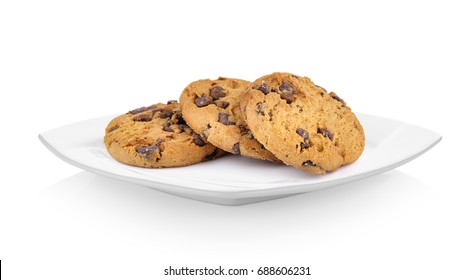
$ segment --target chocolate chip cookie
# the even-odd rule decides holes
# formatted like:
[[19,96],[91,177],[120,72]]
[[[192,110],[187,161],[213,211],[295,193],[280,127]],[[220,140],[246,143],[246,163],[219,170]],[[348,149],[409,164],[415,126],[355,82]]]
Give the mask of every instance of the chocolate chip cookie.
[[208,142],[190,128],[184,120],[177,101],[170,101],[166,104],[158,103],[153,105],[132,110],[113,119],[106,128],[104,139],[105,146],[112,157],[121,162],[130,165],[153,168],[185,166],[213,159],[223,155],[225,153]]
[[212,80],[206,79],[193,82],[186,87],[181,94],[180,101],[182,113],[189,126],[214,145],[228,152],[264,160],[279,161],[276,157],[254,138],[243,119],[240,107],[240,100],[251,84],[250,82],[238,79],[225,78],[221,77],[216,80]]
[[256,80],[240,102],[244,117],[254,137],[270,151],[286,164],[313,174],[321,174],[338,169],[340,166],[351,163],[358,159],[364,149],[365,143],[365,137],[363,128],[355,115],[342,99],[333,92],[328,93],[325,89],[316,85],[307,77],[301,77],[288,73],[273,73]]

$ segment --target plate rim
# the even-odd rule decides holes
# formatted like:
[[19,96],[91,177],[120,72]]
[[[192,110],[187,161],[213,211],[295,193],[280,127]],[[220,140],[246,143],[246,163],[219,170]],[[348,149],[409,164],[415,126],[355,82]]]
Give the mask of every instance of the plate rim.
[[[380,174],[409,162],[425,153],[439,143],[442,139],[441,135],[429,129],[412,124],[389,118],[363,113],[356,113],[357,116],[391,122],[401,125],[406,125],[412,128],[430,133],[434,139],[431,143],[409,156],[388,165],[339,178],[335,178],[319,182],[305,182],[294,185],[290,185],[260,189],[258,188],[245,189],[226,186],[220,190],[216,189],[213,190],[196,188],[188,184],[184,185],[164,180],[151,180],[142,175],[136,176],[123,175],[105,170],[96,168],[78,161],[67,156],[62,153],[48,140],[48,136],[63,129],[69,128],[73,126],[95,121],[111,118],[116,115],[97,117],[65,125],[41,133],[37,136],[46,148],[59,158],[68,163],[79,168],[96,174],[113,178],[118,180],[146,186],[162,191],[180,195],[178,191],[184,191],[212,197],[221,197],[227,199],[238,199],[268,195],[281,194],[291,195],[298,193],[313,191],[362,179],[375,175]],[[155,186],[156,184],[167,185],[177,189],[169,191],[165,189]],[[208,181],[203,184],[213,184]],[[117,164],[124,165],[121,163],[117,162]]]

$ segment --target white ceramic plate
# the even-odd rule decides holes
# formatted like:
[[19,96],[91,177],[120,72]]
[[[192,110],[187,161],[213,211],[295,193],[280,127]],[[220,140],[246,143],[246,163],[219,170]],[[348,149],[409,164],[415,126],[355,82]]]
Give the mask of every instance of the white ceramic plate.
[[335,172],[321,176],[308,174],[291,167],[233,155],[186,167],[155,169],[147,169],[121,164],[109,156],[103,143],[104,130],[112,116],[83,121],[42,133],[38,136],[45,146],[60,158],[69,163],[85,170],[117,179],[138,184],[176,195],[213,203],[229,205],[238,205],[268,200],[321,189],[360,179],[387,171],[410,161],[428,150],[441,140],[440,135],[427,129],[393,120],[364,114],[356,114],[364,127],[366,136],[366,148],[361,157],[354,163],[343,167]]

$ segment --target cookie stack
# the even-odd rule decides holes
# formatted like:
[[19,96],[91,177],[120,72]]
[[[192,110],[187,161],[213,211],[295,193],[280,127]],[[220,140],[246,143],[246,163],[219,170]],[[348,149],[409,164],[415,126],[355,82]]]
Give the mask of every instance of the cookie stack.
[[158,104],[133,110],[112,120],[107,127],[104,140],[107,150],[114,158],[123,163],[143,167],[169,167],[184,166],[217,158],[227,153],[237,154],[262,160],[283,163],[313,174],[324,174],[357,160],[363,151],[365,143],[363,127],[343,99],[315,84],[308,78],[286,73],[274,73],[257,79],[253,83],[239,79],[221,78],[214,80],[199,80],[191,83],[183,91],[178,102],[170,101],[166,104]]

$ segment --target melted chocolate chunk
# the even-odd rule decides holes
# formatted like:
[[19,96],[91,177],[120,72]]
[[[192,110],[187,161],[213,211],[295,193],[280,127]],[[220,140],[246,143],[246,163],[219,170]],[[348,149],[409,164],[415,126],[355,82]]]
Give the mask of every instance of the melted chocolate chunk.
[[283,92],[287,92],[292,94],[296,93],[296,89],[295,88],[291,83],[284,81],[283,82],[279,88],[280,91]]
[[308,140],[310,136],[309,137],[309,133],[306,130],[302,128],[298,128],[296,131],[296,133],[302,137],[303,137],[304,140]]
[[301,150],[304,149],[306,149],[310,147],[309,139],[310,137],[309,133],[304,129],[300,128],[299,127],[296,131],[297,134],[303,138],[303,142],[300,143]]
[[306,149],[310,147],[310,144],[309,143],[304,141],[305,142],[301,142],[300,144],[301,150],[304,149]]
[[219,151],[219,150],[217,147],[213,152],[205,156],[203,161],[207,161],[215,159],[215,158],[217,155]]
[[326,88],[320,87],[322,86],[316,85],[316,84],[312,82],[313,85],[317,88],[323,89],[321,90],[325,93],[328,92],[324,89]]
[[287,104],[291,104],[295,99],[295,96],[296,90],[294,86],[288,82],[284,81],[279,88],[280,94],[281,99],[285,100]]
[[221,100],[217,100],[219,101],[215,101],[215,105],[223,109],[227,108],[229,106],[229,102]]
[[259,101],[256,105],[257,109],[257,114],[260,115],[264,116],[265,114],[263,110],[263,104],[260,102]]
[[328,130],[325,128],[318,128],[317,133],[319,133],[323,135],[324,137],[328,137],[331,140],[333,140],[333,133],[332,133]]
[[159,116],[161,117],[159,118],[168,118],[173,117],[171,116],[175,113],[173,111],[167,110],[162,110]]
[[152,105],[147,107],[142,107],[129,111],[129,113],[133,115],[149,110],[156,108],[156,105]]
[[146,157],[144,158],[150,159],[154,152],[156,151],[160,152],[160,150],[159,145],[151,145],[149,146],[139,146],[136,148],[136,152],[141,156]]
[[266,83],[264,81],[260,84],[262,85],[257,89],[259,90],[265,94],[265,95],[269,93],[269,89]]
[[181,132],[185,132],[187,130],[185,129],[190,129],[190,127],[186,124],[179,124],[179,130],[180,128]]
[[331,92],[330,95],[331,97],[339,102],[341,102],[344,107],[346,104],[344,100],[342,99],[337,95],[333,92]]
[[159,116],[160,112],[161,112],[165,109],[161,108],[157,108],[152,110],[152,114],[156,116]]
[[169,104],[173,104],[179,102],[176,100],[171,100],[167,101],[168,106]]
[[149,114],[142,114],[140,115],[139,115],[133,118],[134,121],[145,122],[151,121],[152,119],[151,115]]
[[218,116],[218,122],[219,122],[225,125],[232,125],[236,124],[234,122],[230,122],[228,118],[230,116],[226,113],[220,112]]
[[251,138],[249,139],[253,138],[253,136],[250,130],[244,125],[239,125],[240,133],[242,135],[246,135],[246,137]]
[[208,105],[212,103],[213,101],[212,97],[207,94],[205,94],[201,96],[203,97],[197,98],[195,98],[194,102],[197,107],[203,107]]
[[281,99],[287,100],[286,101],[287,104],[291,104],[295,99],[295,97],[293,93],[287,92],[282,92],[280,95]]
[[205,142],[200,135],[195,132],[192,133],[192,134],[194,137],[194,144],[195,144],[200,147],[205,146],[206,143]]
[[174,130],[169,126],[172,125],[168,122],[163,125],[163,130],[169,132],[174,132]]
[[178,112],[174,114],[176,116],[176,120],[173,121],[176,121],[177,119],[177,124],[181,125],[185,125],[186,123],[186,122],[183,117],[181,112]]
[[220,98],[225,96],[224,88],[223,88],[219,86],[215,86],[210,89],[210,96],[211,96],[213,100],[218,100]]
[[237,143],[235,145],[234,143],[233,150],[234,154],[238,154],[239,156],[240,152],[240,145],[241,144]]

